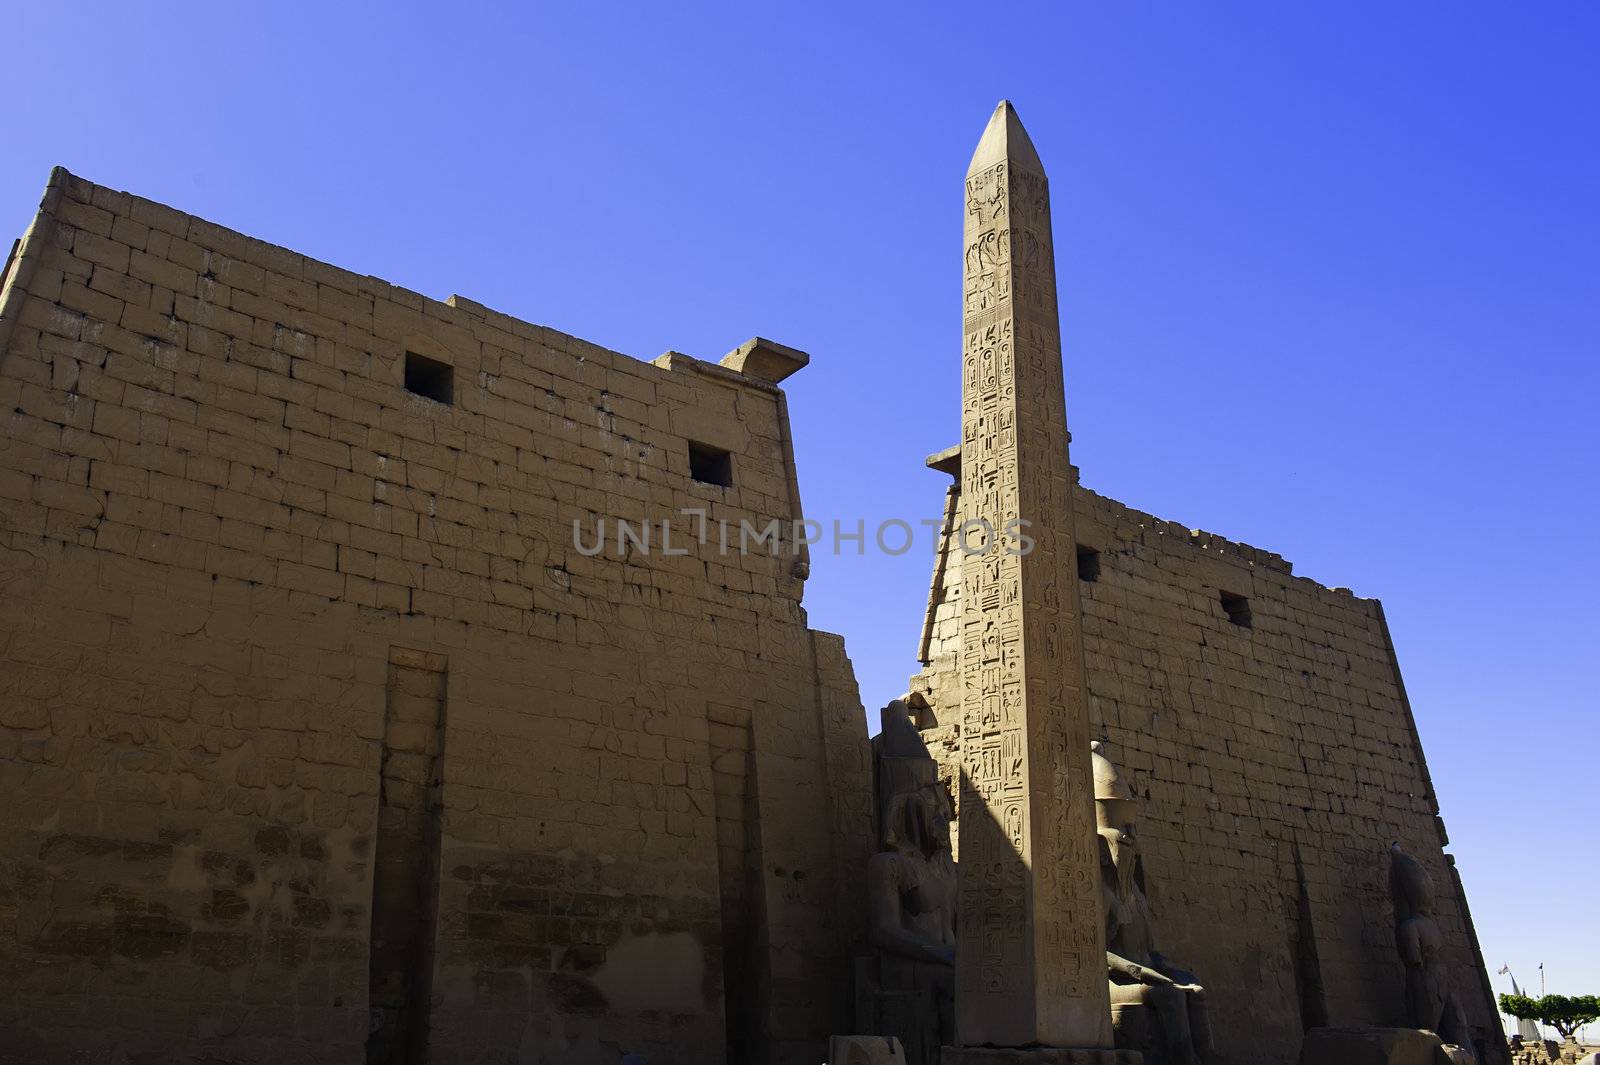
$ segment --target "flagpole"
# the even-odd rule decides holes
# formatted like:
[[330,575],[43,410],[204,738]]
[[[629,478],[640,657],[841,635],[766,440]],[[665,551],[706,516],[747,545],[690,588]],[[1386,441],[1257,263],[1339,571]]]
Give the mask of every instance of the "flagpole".
[[[1514,975],[1511,975],[1511,971],[1508,964],[1504,964],[1496,975],[1507,975],[1511,977],[1513,992],[1515,995],[1517,988]],[[1513,1021],[1516,1019],[1504,1014],[1503,1016]],[[1502,1023],[1502,1032],[1507,1027],[1504,1021]]]

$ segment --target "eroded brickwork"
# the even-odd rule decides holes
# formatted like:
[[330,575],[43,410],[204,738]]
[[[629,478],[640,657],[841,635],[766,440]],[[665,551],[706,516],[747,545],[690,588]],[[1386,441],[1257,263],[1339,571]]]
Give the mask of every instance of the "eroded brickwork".
[[[1387,844],[1397,839],[1433,871],[1452,970],[1473,1024],[1487,1034],[1499,1029],[1453,860],[1445,854],[1442,824],[1379,603],[1296,576],[1281,557],[1151,517],[1078,486],[1074,498],[1078,542],[1088,550],[1079,583],[1092,723],[1135,788],[1159,945],[1165,954],[1195,970],[1208,989],[1219,1052],[1227,1065],[1271,1065],[1295,1059],[1305,1026],[1403,1023],[1402,969],[1395,949],[1388,880]],[[959,564],[939,559],[921,646],[926,669],[913,683],[930,701],[924,732],[948,780],[960,765]],[[961,460],[952,452],[938,466],[955,473]],[[952,486],[951,514],[961,514],[959,489]],[[1491,1036],[1486,1061],[1504,1060]],[[1239,621],[1224,607],[1225,592]]]
[[[771,1061],[817,1061],[827,1033],[848,1030],[850,958],[861,923],[849,879],[870,839],[865,723],[842,645],[807,629],[794,559],[698,542],[678,509],[757,524],[800,517],[782,391],[757,378],[674,354],[649,365],[456,298],[443,304],[57,171],[0,296],[0,783],[0,1057],[53,1063],[117,1051],[126,1061],[362,1061],[391,970],[412,990],[428,985],[425,1025],[432,1061],[614,1061],[629,1051],[654,1063],[723,1061],[725,985],[743,980]],[[373,864],[406,790],[405,862],[431,864],[436,935],[387,968],[370,939],[386,917]],[[718,805],[719,706],[748,719],[739,814]],[[677,521],[672,553],[615,547],[614,521]],[[736,879],[749,894],[742,935],[761,965],[726,957],[723,889]],[[450,369],[449,405],[406,391],[407,353]],[[690,478],[689,443],[728,453],[733,486]],[[613,531],[601,555],[574,549],[573,522],[591,545],[600,519]]]

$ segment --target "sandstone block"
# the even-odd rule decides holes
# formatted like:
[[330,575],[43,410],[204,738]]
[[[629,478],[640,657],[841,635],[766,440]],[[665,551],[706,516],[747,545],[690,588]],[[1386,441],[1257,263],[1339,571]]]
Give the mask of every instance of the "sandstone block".
[[1317,1028],[1307,1033],[1300,1055],[1300,1065],[1442,1065],[1442,1044],[1435,1034],[1412,1029],[1380,1028]]

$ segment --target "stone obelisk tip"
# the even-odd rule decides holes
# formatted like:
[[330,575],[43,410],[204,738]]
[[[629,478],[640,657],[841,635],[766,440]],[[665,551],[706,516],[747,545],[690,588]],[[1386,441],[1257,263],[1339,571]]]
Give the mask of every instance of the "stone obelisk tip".
[[1010,100],[1002,100],[994,110],[969,164],[968,176],[979,173],[1003,161],[1043,174],[1042,163]]

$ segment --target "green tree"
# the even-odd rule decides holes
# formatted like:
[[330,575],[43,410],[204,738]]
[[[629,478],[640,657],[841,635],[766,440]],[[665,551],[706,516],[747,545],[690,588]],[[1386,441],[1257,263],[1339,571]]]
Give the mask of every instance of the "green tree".
[[1502,1012],[1519,1019],[1536,1021],[1554,1027],[1564,1039],[1570,1039],[1577,1028],[1600,1018],[1600,995],[1577,996],[1547,995],[1537,999],[1522,995],[1500,994],[1499,1005]]

